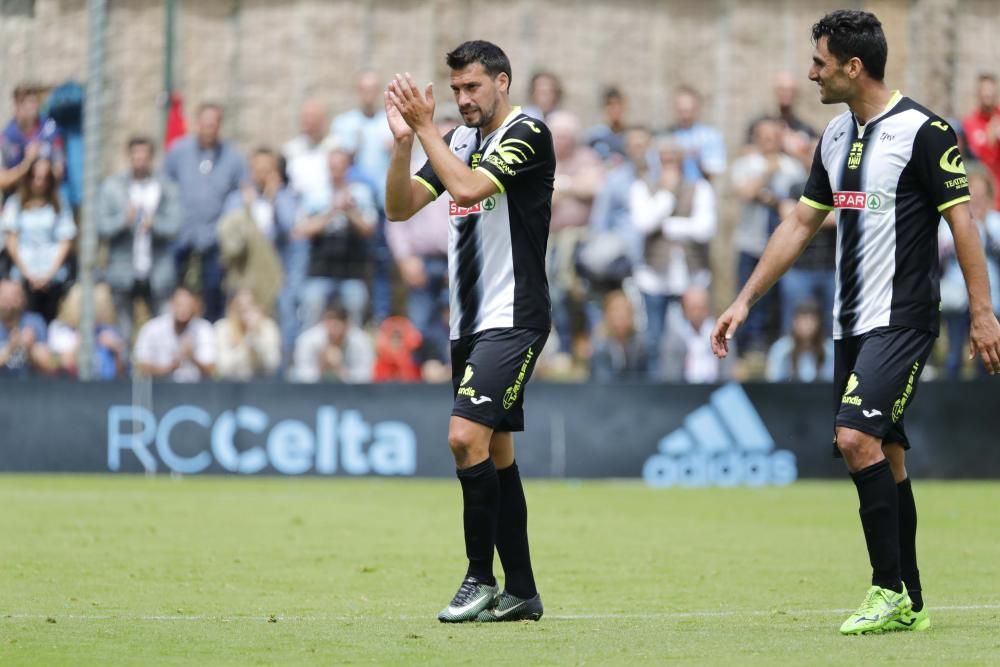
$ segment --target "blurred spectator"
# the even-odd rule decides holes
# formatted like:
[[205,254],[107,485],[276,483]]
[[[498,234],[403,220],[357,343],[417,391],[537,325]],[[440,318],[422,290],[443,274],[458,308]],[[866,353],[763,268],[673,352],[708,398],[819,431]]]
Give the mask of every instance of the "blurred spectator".
[[[832,332],[832,314],[836,277],[835,261],[837,248],[837,233],[836,216],[831,211],[813,238],[790,269],[779,279],[778,288],[781,316],[781,336],[788,335],[791,331],[795,310],[804,302],[815,301],[819,303],[824,335],[830,336]],[[778,220],[783,219],[792,213],[804,189],[804,182],[791,187],[788,198],[781,201],[778,207]]]
[[368,241],[374,233],[378,215],[372,193],[367,184],[349,176],[353,156],[345,150],[338,147],[329,154],[328,162],[331,184],[328,194],[303,204],[305,219],[298,223],[292,233],[294,239],[308,239],[311,245],[306,279],[301,296],[304,326],[311,326],[319,321],[325,304],[335,295],[341,300],[356,323],[364,322],[368,301],[367,279],[371,266]]
[[613,157],[617,159],[625,159],[625,115],[626,107],[624,95],[618,87],[610,86],[604,90],[603,99],[603,122],[590,128],[586,134],[586,143],[592,148],[606,161]]
[[34,162],[28,174],[21,182],[17,192],[6,201],[2,215],[2,229],[6,235],[6,249],[12,263],[11,277],[24,282],[30,311],[40,313],[48,322],[54,318],[69,277],[68,259],[76,233],[76,228],[69,205],[59,194],[58,185],[49,160],[39,159]]
[[[941,272],[940,291],[942,316],[947,334],[947,348],[944,371],[946,376],[953,379],[958,378],[965,361],[970,324],[970,315],[968,309],[968,295],[964,278],[957,257],[953,236],[947,223],[942,219],[939,228],[938,238]],[[972,218],[977,225],[986,254],[988,276],[994,312],[1000,313],[1000,213],[992,207],[996,186],[989,173],[982,167],[970,165],[968,169],[969,189],[972,198],[969,205]]]
[[200,304],[197,296],[184,286],[177,286],[171,299],[169,312],[152,319],[143,326],[139,332],[134,351],[134,362],[139,373],[152,378],[169,379],[178,382],[194,382],[204,379],[209,379],[214,375],[217,356],[216,336],[211,324],[197,315]]
[[335,142],[334,138],[329,134],[329,126],[326,110],[322,103],[316,100],[308,100],[303,105],[300,112],[300,134],[286,143],[281,151],[287,162],[287,167],[289,184],[293,191],[302,197],[309,198],[320,196],[328,186],[329,178],[327,167],[327,157]]
[[0,136],[0,189],[7,193],[25,176],[36,159],[41,158],[50,162],[57,182],[61,181],[65,162],[62,139],[54,121],[40,115],[42,88],[35,84],[20,84],[13,90],[14,115]]
[[428,383],[440,383],[451,382],[450,342],[450,309],[446,302],[436,312],[436,318],[422,334],[423,342],[417,356],[420,363],[422,380]]
[[364,180],[372,189],[377,202],[384,202],[384,190],[392,143],[392,138],[385,115],[380,81],[374,72],[368,71],[361,74],[358,80],[359,107],[336,116],[331,125],[330,133],[335,142],[333,147],[354,155],[355,180]]
[[[257,242],[259,252],[250,252],[245,235],[242,243],[236,242],[233,255],[233,270],[239,273],[239,277],[227,270],[227,286],[231,292],[234,285],[256,285],[255,297],[267,313],[271,312],[275,289],[282,281],[280,276],[274,277],[274,271],[284,271],[283,286],[277,296],[284,360],[290,360],[294,340],[302,330],[299,316],[299,295],[305,282],[309,258],[309,241],[293,237],[292,231],[297,223],[299,200],[286,178],[282,166],[282,158],[267,148],[258,148],[250,159],[250,182],[242,187],[239,193],[231,193],[226,204],[226,212],[242,211],[242,222],[236,226],[249,233],[245,223],[250,219],[269,243],[265,245]],[[250,265],[259,258],[250,255],[265,255],[263,269],[271,276],[264,281]],[[329,186],[325,153],[321,172],[325,179],[323,188],[314,189],[321,196]],[[269,246],[273,244],[276,257]]]
[[688,289],[681,298],[680,314],[671,318],[671,322],[663,341],[663,360],[661,377],[668,382],[707,383],[722,381],[728,377],[731,360],[736,356],[731,354],[726,360],[717,359],[711,350],[710,335],[716,320],[711,317],[710,296],[707,289],[699,286]]
[[393,316],[383,321],[376,335],[375,344],[376,355],[373,373],[373,382],[417,382],[421,380],[422,373],[416,357],[423,343],[421,333],[410,321],[403,317]]
[[834,347],[832,339],[823,332],[823,318],[819,307],[815,302],[807,301],[799,304],[795,310],[790,333],[779,338],[771,347],[767,356],[766,379],[771,382],[832,382],[834,366]]
[[312,383],[327,381],[357,384],[371,382],[373,373],[374,353],[371,341],[362,329],[351,322],[347,309],[334,301],[324,311],[321,321],[301,334],[295,345],[294,362],[289,374],[289,379],[298,382]]
[[132,339],[133,323],[140,325],[150,317],[158,314],[176,285],[176,269],[170,245],[179,231],[182,221],[175,185],[153,171],[154,149],[152,141],[145,137],[134,137],[128,141],[129,169],[105,180],[99,194],[96,226],[100,238],[108,247],[106,279],[112,291],[118,324],[125,338]]
[[545,121],[551,113],[557,110],[562,102],[563,90],[561,82],[555,74],[545,71],[535,72],[529,83],[529,102],[521,111],[527,115]]
[[196,132],[175,142],[167,154],[164,166],[164,174],[177,185],[184,220],[177,243],[176,260],[179,279],[182,284],[202,294],[205,306],[205,315],[211,322],[221,317],[223,308],[222,278],[223,274],[219,256],[217,225],[228,196],[239,188],[247,177],[247,166],[243,156],[235,145],[221,140],[220,135],[223,113],[221,106],[213,103],[204,103],[198,109],[196,119]]
[[214,324],[218,350],[217,376],[221,379],[243,381],[274,376],[281,362],[281,340],[277,324],[264,314],[254,299],[254,293],[246,287],[237,291],[230,300],[225,317]]
[[[754,131],[754,143],[752,152],[738,159],[732,166],[731,177],[737,196],[743,203],[739,224],[734,234],[734,245],[738,253],[738,285],[744,284],[756,266],[773,229],[778,223],[779,207],[782,201],[789,198],[792,187],[803,182],[806,177],[805,171],[798,161],[782,153],[782,126],[774,120],[758,121]],[[773,295],[769,294],[762,298],[737,333],[737,345],[745,352],[766,350],[768,346],[766,326]]]
[[638,179],[631,185],[630,202],[633,224],[644,237],[643,256],[634,273],[636,284],[643,297],[646,317],[646,346],[650,353],[650,373],[654,378],[660,374],[658,359],[669,305],[680,297],[692,284],[707,287],[711,279],[708,257],[708,244],[715,232],[717,221],[715,194],[710,184],[704,178],[686,179],[682,166],[684,151],[672,138],[661,138],[657,143],[660,166],[657,180],[651,183],[647,178]]
[[[407,288],[407,311],[409,319],[426,338],[439,321],[441,309],[448,307],[448,268],[447,264],[450,196],[440,196],[423,208],[407,221],[388,223],[386,229],[387,240],[403,282]],[[417,171],[426,158],[416,141],[414,153],[411,161],[412,171]],[[455,126],[454,122],[446,119],[436,123],[442,136]]]
[[813,154],[812,150],[813,142],[818,136],[814,128],[799,117],[794,110],[798,97],[798,86],[796,77],[788,72],[781,72],[775,77],[774,90],[776,108],[752,121],[747,129],[747,143],[753,143],[753,130],[760,120],[776,120],[783,126],[782,144],[784,152],[800,161],[806,168],[810,166]]
[[[95,330],[94,367],[93,380],[111,380],[124,376],[126,368],[127,342],[115,325],[115,307],[111,289],[107,284],[101,283],[94,286],[93,299]],[[53,365],[65,374],[75,377],[79,375],[78,358],[81,341],[80,331],[82,287],[78,284],[70,288],[62,302],[57,318],[49,325],[47,337]]]
[[702,177],[710,181],[724,173],[726,169],[726,153],[722,134],[715,128],[699,122],[701,100],[698,92],[688,86],[681,86],[676,90],[674,98],[674,123],[666,132],[684,148],[685,158],[683,166],[685,178],[692,181]]
[[581,127],[577,118],[567,112],[558,111],[549,114],[548,123],[552,135],[556,164],[547,262],[554,320],[561,350],[568,352],[574,327],[573,323],[582,320],[582,309],[585,296],[584,286],[579,280],[575,265],[578,246],[586,239],[593,200],[600,187],[604,175],[602,161],[595,151],[580,144]]
[[637,331],[633,305],[623,291],[612,291],[605,297],[604,308],[604,322],[595,335],[591,360],[591,380],[601,382],[643,380],[647,378],[649,365],[648,351],[644,339]]
[[[969,148],[973,154],[991,173],[995,182],[1000,182],[1000,97],[997,78],[992,74],[980,74],[977,83],[977,107],[963,120],[963,128]],[[994,209],[1000,210],[1000,190],[994,196]]]
[[50,355],[46,342],[46,324],[40,314],[26,311],[26,300],[22,286],[17,282],[7,279],[0,279],[0,377],[11,377],[22,378],[38,373],[50,373]]
[[625,147],[626,161],[609,172],[596,196],[592,207],[590,225],[592,232],[599,235],[612,233],[626,240],[631,260],[636,263],[641,260],[645,236],[637,231],[632,222],[631,211],[631,188],[638,178],[656,179],[659,175],[659,158],[652,149],[652,136],[648,129],[637,125],[625,130]]
[[[241,288],[250,288],[257,303],[267,314],[271,314],[283,288],[283,270],[279,249],[284,247],[296,223],[297,203],[293,194],[286,186],[277,155],[268,148],[258,148],[251,158],[250,180],[226,199],[225,212],[218,225],[220,256],[225,276],[223,284],[227,294],[233,294]],[[297,264],[289,267],[297,283],[301,286],[306,263],[304,243],[299,242],[301,249]]]

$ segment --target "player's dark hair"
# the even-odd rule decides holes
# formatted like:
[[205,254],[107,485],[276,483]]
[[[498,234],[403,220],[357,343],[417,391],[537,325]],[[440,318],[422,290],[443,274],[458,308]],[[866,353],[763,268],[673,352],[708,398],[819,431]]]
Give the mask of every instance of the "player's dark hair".
[[814,44],[824,36],[828,37],[827,47],[831,54],[835,56],[841,65],[856,57],[862,62],[869,76],[878,82],[884,79],[888,50],[887,42],[880,22],[874,14],[859,10],[836,10],[821,18],[812,28],[812,37]]
[[155,145],[151,138],[144,135],[132,135],[127,142],[127,148],[129,151],[136,146],[145,146],[149,148],[151,153],[155,153]]
[[495,78],[501,73],[507,74],[508,80],[512,78],[510,62],[507,56],[500,47],[490,42],[482,40],[465,41],[446,55],[446,64],[453,70],[460,70],[474,63],[480,63],[491,78]]

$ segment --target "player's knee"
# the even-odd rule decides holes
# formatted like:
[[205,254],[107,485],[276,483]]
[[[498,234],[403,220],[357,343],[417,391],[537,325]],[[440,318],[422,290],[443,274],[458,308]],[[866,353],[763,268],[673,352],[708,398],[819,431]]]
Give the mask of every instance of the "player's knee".
[[867,434],[852,429],[840,428],[837,432],[837,445],[841,453],[851,469],[856,470],[872,465],[882,458],[880,440]]
[[472,459],[484,459],[489,456],[488,441],[484,448],[476,436],[476,434],[470,429],[465,429],[459,426],[450,428],[448,436],[448,443],[453,455],[455,459],[460,465]]

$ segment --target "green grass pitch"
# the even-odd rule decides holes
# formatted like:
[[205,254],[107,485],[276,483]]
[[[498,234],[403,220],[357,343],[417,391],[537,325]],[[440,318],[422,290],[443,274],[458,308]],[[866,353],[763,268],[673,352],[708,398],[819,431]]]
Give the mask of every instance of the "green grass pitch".
[[0,665],[508,664],[629,665],[677,663],[698,665],[869,664],[997,664],[1000,660],[1000,520],[1000,483],[915,482],[919,511],[921,568],[933,626],[928,633],[845,638],[836,632],[846,613],[862,600],[869,575],[851,482],[805,482],[784,488],[656,491],[625,482],[527,482],[533,555],[547,615],[539,623],[445,626],[435,620],[464,573],[459,488],[455,481],[100,477],[0,477]]

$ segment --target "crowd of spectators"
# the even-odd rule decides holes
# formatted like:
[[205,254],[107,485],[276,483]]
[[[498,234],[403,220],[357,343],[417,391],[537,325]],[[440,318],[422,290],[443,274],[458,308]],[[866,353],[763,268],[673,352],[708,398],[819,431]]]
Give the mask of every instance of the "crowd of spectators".
[[[192,131],[164,148],[147,135],[127,140],[127,169],[103,179],[94,207],[101,252],[93,303],[96,345],[91,376],[104,380],[136,374],[173,381],[279,379],[301,382],[449,382],[447,198],[443,196],[406,222],[387,224],[381,205],[392,140],[382,108],[380,80],[371,71],[358,78],[358,106],[331,118],[321,100],[308,99],[299,110],[300,133],[279,148],[260,145],[247,154],[226,138],[224,109],[207,102],[195,109]],[[555,326],[536,373],[549,380],[718,382],[726,379],[813,382],[832,378],[831,314],[835,279],[836,226],[831,215],[803,256],[754,310],[735,338],[738,353],[721,362],[712,355],[707,337],[714,324],[713,294],[732,292],[750,275],[773,229],[802,193],[819,134],[796,114],[796,81],[786,73],[775,79],[774,106],[747,123],[745,145],[729,156],[720,129],[703,122],[699,93],[686,85],[674,91],[672,118],[655,128],[630,123],[626,95],[613,85],[601,95],[601,122],[589,129],[563,103],[562,82],[550,71],[532,76],[525,111],[550,125],[557,159],[547,262]],[[79,202],[66,184],[78,175],[66,158],[66,138],[38,85],[19,85],[14,91],[14,116],[0,135],[3,252],[0,256],[0,377],[78,376],[82,295],[76,280]],[[980,224],[996,310],[1000,311],[1000,100],[995,76],[978,78],[976,106],[961,123],[975,220]],[[969,325],[964,283],[946,224],[939,229],[943,334],[937,372],[950,378],[976,372],[964,361]],[[732,252],[717,252],[719,229],[732,228]],[[443,134],[456,123],[443,108],[438,123]],[[716,274],[735,276],[736,284],[720,286]],[[730,199],[734,224],[722,225]],[[417,149],[412,170],[423,162]]]

